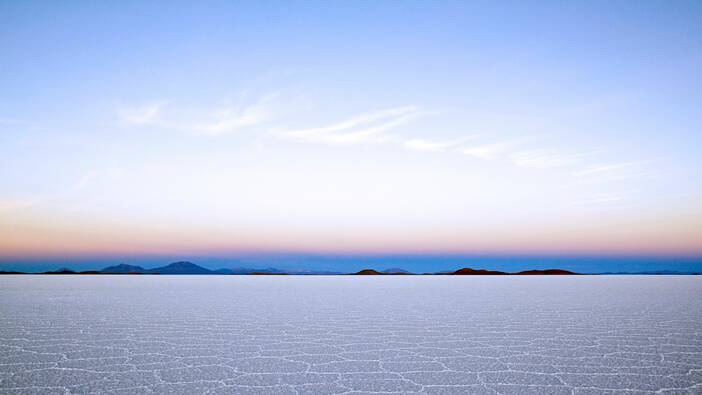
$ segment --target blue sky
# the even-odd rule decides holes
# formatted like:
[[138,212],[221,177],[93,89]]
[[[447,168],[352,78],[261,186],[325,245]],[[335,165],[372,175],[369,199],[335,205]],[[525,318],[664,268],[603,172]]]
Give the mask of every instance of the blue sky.
[[122,2],[118,3],[4,1],[0,8],[0,263],[16,265],[77,260],[144,260],[136,257],[211,257],[218,262],[247,254],[301,254],[537,256],[702,256],[702,161],[698,152],[702,142],[702,5],[698,2],[333,2]]

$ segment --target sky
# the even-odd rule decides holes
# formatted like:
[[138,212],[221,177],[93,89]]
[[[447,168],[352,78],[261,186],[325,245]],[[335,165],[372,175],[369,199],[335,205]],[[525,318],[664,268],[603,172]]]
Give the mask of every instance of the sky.
[[0,1],[0,266],[13,268],[124,262],[151,265],[179,258],[226,266],[246,257],[267,257],[266,264],[292,267],[355,268],[354,257],[383,266],[405,263],[417,270],[450,266],[449,257],[478,257],[499,267],[506,260],[563,266],[574,259],[606,263],[597,267],[611,271],[637,261],[636,268],[702,267],[702,12],[700,1],[476,2],[451,1],[87,2]]

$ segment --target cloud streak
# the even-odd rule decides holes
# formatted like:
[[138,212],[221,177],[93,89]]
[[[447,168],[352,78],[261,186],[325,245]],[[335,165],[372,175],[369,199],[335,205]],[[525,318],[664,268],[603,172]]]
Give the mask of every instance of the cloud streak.
[[162,122],[160,118],[163,108],[169,104],[170,100],[162,100],[135,107],[137,108],[126,109],[119,112],[124,122],[137,125],[161,125]]
[[192,111],[180,111],[172,108],[172,100],[162,100],[149,103],[129,109],[119,111],[122,121],[131,125],[146,126],[208,136],[220,136],[238,132],[254,126],[260,125],[274,118],[275,112],[272,108],[274,102],[278,94],[268,94],[253,102],[243,105],[235,105],[225,106],[214,111],[194,111],[195,115],[188,117],[182,114],[192,113]]
[[575,172],[574,175],[579,176],[586,176],[606,174],[619,173],[626,171],[639,166],[644,163],[640,161],[631,161],[629,162],[613,163],[605,164],[601,164],[589,166],[582,170]]
[[[432,153],[457,153],[484,160],[502,160],[520,168],[535,169],[575,168],[586,166],[585,159],[594,155],[595,151],[574,153],[564,152],[546,147],[524,148],[524,146],[533,144],[534,137],[523,137],[494,142],[485,142],[480,144],[466,145],[469,141],[478,139],[478,135],[471,135],[451,140],[435,140],[418,137],[408,139],[386,133],[386,132],[409,122],[415,118],[430,112],[420,110],[417,106],[404,106],[364,113],[324,126],[292,130],[277,130],[272,133],[282,138],[329,145],[348,145],[376,143],[386,143],[412,151]],[[574,175],[603,172],[620,165],[591,166],[575,172]]]
[[313,128],[275,132],[278,136],[286,138],[333,145],[346,145],[387,142],[397,140],[383,133],[404,124],[423,113],[415,106],[406,106],[361,114],[327,126]]
[[242,107],[232,106],[221,109],[215,113],[214,120],[209,122],[193,125],[192,129],[202,134],[212,136],[217,136],[236,132],[246,128],[261,124],[273,118],[273,113],[270,106],[277,96],[276,94],[271,94],[261,98],[255,103]]
[[512,163],[520,167],[531,168],[546,168],[563,167],[579,165],[585,157],[592,155],[592,153],[587,153],[565,154],[552,151],[536,150],[532,150],[530,151],[522,151],[513,153],[509,157]]
[[424,110],[415,105],[405,105],[357,114],[326,125],[295,129],[268,126],[272,121],[280,118],[281,111],[276,111],[276,103],[280,94],[273,93],[235,105],[228,105],[213,111],[189,111],[172,109],[172,100],[155,101],[120,113],[124,122],[133,125],[170,129],[192,134],[213,137],[223,136],[262,126],[272,135],[281,139],[333,146],[345,146],[371,144],[384,144],[414,152],[460,154],[483,160],[502,161],[521,168],[538,170],[570,169],[570,176],[585,181],[599,181],[632,177],[637,170],[641,174],[641,162],[631,162],[596,164],[587,163],[596,152],[570,152],[542,145],[534,147],[534,136],[520,137],[495,141],[480,139],[478,135],[472,134],[463,137],[447,140],[418,137],[407,138],[390,132],[419,118],[437,112]]

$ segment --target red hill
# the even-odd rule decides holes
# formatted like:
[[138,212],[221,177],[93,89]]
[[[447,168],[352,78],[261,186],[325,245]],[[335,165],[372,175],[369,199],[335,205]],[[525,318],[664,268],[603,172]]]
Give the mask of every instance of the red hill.
[[450,274],[455,275],[504,275],[508,274],[508,273],[497,271],[493,271],[482,269],[478,269],[478,270],[470,268],[462,268]]
[[354,274],[356,275],[381,275],[383,274],[373,269],[364,269],[356,273]]

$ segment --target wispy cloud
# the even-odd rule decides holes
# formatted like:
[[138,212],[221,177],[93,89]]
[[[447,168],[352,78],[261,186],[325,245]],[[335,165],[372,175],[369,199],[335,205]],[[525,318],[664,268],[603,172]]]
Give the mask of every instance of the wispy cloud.
[[[416,106],[405,106],[360,114],[335,123],[313,128],[290,130],[277,130],[272,133],[284,138],[331,145],[347,145],[371,143],[388,143],[413,151],[436,153],[457,153],[485,160],[502,160],[522,168],[543,169],[583,166],[585,159],[595,154],[595,151],[575,153],[565,152],[550,148],[525,149],[524,146],[533,145],[534,140],[538,140],[538,136],[528,136],[499,141],[465,146],[467,141],[478,139],[476,134],[450,140],[435,140],[418,137],[407,139],[387,134],[388,130],[395,128],[421,115],[429,113],[421,110]],[[606,170],[595,167],[576,172],[577,175]]]
[[506,141],[504,142],[500,142],[480,145],[467,147],[461,149],[460,152],[466,155],[471,156],[482,159],[493,159],[508,153],[514,144],[512,141]]
[[[476,145],[463,147],[456,150],[462,154],[485,160],[503,160],[521,168],[541,169],[562,168],[584,166],[586,159],[596,155],[599,151],[593,150],[582,152],[573,152],[567,149],[560,149],[553,145],[545,144],[538,136],[525,137]],[[580,171],[573,174],[584,173]],[[594,167],[592,171],[598,171]],[[538,142],[537,147],[534,142]]]
[[423,114],[417,106],[406,106],[361,114],[330,125],[320,127],[296,130],[286,130],[274,132],[279,136],[287,138],[333,145],[344,145],[395,141],[396,139],[383,133],[397,127]]
[[335,145],[386,144],[411,151],[432,153],[461,154],[485,160],[499,160],[522,168],[541,169],[570,168],[571,175],[586,182],[600,182],[613,179],[630,178],[642,173],[641,162],[593,163],[589,158],[595,155],[595,151],[573,153],[553,145],[545,144],[539,136],[519,136],[507,139],[492,141],[472,135],[449,140],[439,140],[421,137],[406,138],[389,132],[422,116],[438,113],[424,110],[414,105],[400,106],[362,113],[325,125],[296,129],[287,128],[283,125],[275,127],[273,121],[280,123],[282,111],[278,101],[280,95],[276,93],[264,95],[254,99],[244,91],[236,103],[212,110],[175,108],[172,100],[159,100],[119,112],[123,120],[129,124],[175,130],[185,133],[215,137],[234,133],[256,127],[263,127],[276,137],[318,144]]
[[256,102],[252,104],[244,106],[229,106],[216,111],[212,121],[193,125],[193,129],[200,133],[207,135],[216,136],[236,132],[242,129],[263,123],[273,117],[273,113],[270,105],[278,95],[276,94],[270,94],[261,98]]
[[577,176],[581,176],[600,175],[606,173],[612,173],[616,172],[627,171],[644,164],[644,162],[638,161],[628,161],[630,162],[625,162],[593,165],[589,166],[582,170],[572,173]]
[[596,164],[590,165],[572,173],[575,178],[580,182],[587,183],[608,183],[647,178],[656,177],[655,169],[648,165],[651,161],[627,161],[627,162]]
[[583,153],[569,154],[552,151],[536,150],[513,152],[509,157],[512,163],[518,166],[528,168],[547,168],[573,166],[581,163],[584,158],[593,154],[594,153]]
[[244,104],[228,105],[212,110],[173,108],[173,100],[162,100],[149,103],[129,109],[121,109],[119,113],[123,121],[129,124],[175,130],[190,133],[211,136],[218,136],[232,133],[261,124],[272,119],[275,114],[272,106],[278,94],[269,94],[261,97],[257,100]]
[[140,125],[159,125],[161,122],[160,118],[163,108],[167,106],[170,100],[160,100],[162,101],[151,102],[134,108],[121,110],[120,113],[124,122]]

